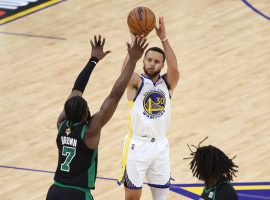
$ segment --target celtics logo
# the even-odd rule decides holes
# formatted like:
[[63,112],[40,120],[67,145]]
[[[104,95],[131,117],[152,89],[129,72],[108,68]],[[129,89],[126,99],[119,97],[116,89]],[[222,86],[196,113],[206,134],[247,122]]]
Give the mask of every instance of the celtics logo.
[[144,111],[144,115],[145,115],[149,118],[155,119],[156,118],[160,117],[165,111],[164,109],[166,104],[166,100],[165,96],[162,91],[151,91],[145,95],[145,97],[143,101]]

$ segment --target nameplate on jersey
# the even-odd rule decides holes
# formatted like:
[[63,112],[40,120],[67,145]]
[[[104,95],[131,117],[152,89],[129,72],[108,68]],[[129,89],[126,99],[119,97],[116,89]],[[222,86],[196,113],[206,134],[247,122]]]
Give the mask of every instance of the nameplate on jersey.
[[144,96],[143,104],[144,110],[143,114],[148,118],[151,119],[156,119],[162,116],[165,112],[166,98],[165,94],[162,90],[158,89],[154,90],[151,90],[145,93]]
[[0,0],[0,25],[2,25],[12,21],[23,17],[40,10],[53,5],[65,1],[63,0],[8,0],[2,1]]
[[71,138],[72,137],[61,136],[61,141],[63,146],[66,145],[72,146],[76,148],[77,144],[77,139]]

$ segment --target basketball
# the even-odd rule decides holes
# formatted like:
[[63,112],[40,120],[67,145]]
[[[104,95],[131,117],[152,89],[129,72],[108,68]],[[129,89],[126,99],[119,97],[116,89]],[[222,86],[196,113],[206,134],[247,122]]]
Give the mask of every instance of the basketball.
[[146,36],[154,29],[156,22],[155,16],[153,12],[153,11],[146,7],[137,7],[130,11],[130,12],[127,19],[127,22],[130,32],[134,34],[135,35],[142,35]]

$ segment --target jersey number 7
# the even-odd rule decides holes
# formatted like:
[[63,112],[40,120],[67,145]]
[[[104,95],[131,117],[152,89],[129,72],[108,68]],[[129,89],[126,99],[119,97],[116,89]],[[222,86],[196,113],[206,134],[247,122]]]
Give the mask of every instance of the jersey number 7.
[[64,163],[61,164],[61,170],[64,171],[69,172],[70,170],[70,164],[73,158],[75,157],[76,153],[76,148],[72,147],[63,146],[62,153],[63,156],[66,156],[66,158],[64,162]]

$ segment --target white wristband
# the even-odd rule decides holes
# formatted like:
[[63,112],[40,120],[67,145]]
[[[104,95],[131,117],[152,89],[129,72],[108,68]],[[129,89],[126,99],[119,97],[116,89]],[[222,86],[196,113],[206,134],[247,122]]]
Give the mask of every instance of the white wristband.
[[164,37],[166,38],[159,40],[162,42],[167,40],[167,37]]

